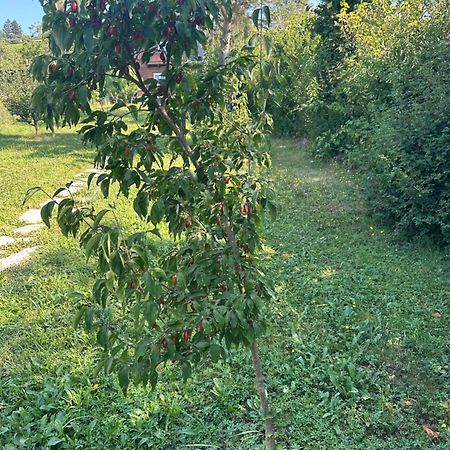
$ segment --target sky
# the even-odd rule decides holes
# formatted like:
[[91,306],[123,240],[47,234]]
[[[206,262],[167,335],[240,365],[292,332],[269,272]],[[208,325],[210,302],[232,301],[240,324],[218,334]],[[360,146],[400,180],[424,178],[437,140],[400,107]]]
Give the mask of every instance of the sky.
[[7,19],[13,20],[14,18],[20,24],[24,33],[29,34],[29,25],[42,21],[43,11],[41,6],[39,0],[0,0],[0,28],[2,28],[4,23]]

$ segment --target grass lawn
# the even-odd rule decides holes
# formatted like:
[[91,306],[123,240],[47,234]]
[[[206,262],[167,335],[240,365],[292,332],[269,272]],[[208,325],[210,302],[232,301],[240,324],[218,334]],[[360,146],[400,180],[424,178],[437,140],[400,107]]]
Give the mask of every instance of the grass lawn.
[[[450,266],[449,254],[422,243],[403,243],[388,230],[382,230],[367,215],[359,193],[357,176],[339,166],[312,161],[305,150],[293,141],[274,141],[272,153],[274,163],[272,171],[280,213],[277,222],[266,225],[268,269],[278,294],[276,303],[268,308],[269,329],[260,345],[280,448],[318,450],[349,449],[449,449],[450,443],[450,342],[449,338]],[[0,448],[9,449],[228,449],[251,450],[261,448],[263,430],[249,352],[242,350],[232,352],[230,364],[203,365],[186,385],[179,381],[179,374],[168,366],[155,393],[135,386],[124,399],[115,378],[92,378],[93,337],[70,326],[76,307],[69,293],[75,290],[88,292],[92,283],[92,268],[87,265],[75,241],[65,239],[55,229],[41,231],[33,238],[42,248],[24,267],[0,274]],[[24,190],[39,184],[51,190],[68,181],[72,175],[89,166],[91,152],[83,149],[72,131],[34,138],[31,128],[16,125],[0,130],[0,235],[10,231],[18,222]],[[121,199],[120,208],[125,225],[134,227],[131,205]],[[423,431],[422,424],[441,434],[434,440]],[[95,205],[102,202],[97,192],[90,195]]]

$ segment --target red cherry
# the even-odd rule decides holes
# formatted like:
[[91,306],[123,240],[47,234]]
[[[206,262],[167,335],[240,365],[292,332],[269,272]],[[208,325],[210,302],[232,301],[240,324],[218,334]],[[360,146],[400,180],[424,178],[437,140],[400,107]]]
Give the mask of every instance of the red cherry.
[[153,15],[158,12],[157,6],[153,3],[148,6],[147,12],[149,15]]
[[174,274],[171,278],[172,285],[175,286],[176,286],[177,282],[177,276],[175,275]]
[[248,204],[244,204],[241,209],[244,214],[248,214],[250,210],[249,207],[249,205]]
[[72,1],[70,9],[72,13],[76,13],[78,10],[78,5],[77,1]]
[[163,296],[161,296],[159,300],[159,302],[162,306],[165,302],[165,300]]
[[178,73],[177,74],[175,78],[177,84],[180,84],[184,76],[183,72],[182,71]]
[[176,30],[175,26],[171,25],[168,25],[167,30],[167,34],[170,36],[174,36],[176,32]]
[[185,224],[185,226],[188,230],[192,225],[192,222],[189,220],[187,220]]
[[184,329],[182,335],[184,341],[189,341],[189,340],[191,336],[190,331],[188,329]]
[[167,348],[168,346],[168,342],[165,338],[162,340],[162,344],[163,348]]
[[73,99],[74,101],[77,95],[76,90],[74,90],[70,92],[69,96],[69,100],[73,101]]
[[49,65],[48,69],[50,73],[55,73],[57,70],[57,64],[53,62],[50,64]]
[[72,77],[74,73],[74,71],[72,67],[70,65],[67,70],[67,75],[68,77]]
[[178,0],[177,2],[179,6],[182,6],[185,2],[185,0]]
[[135,284],[134,281],[131,281],[129,287],[131,288],[129,289],[134,289],[135,288]]
[[72,28],[76,26],[77,22],[75,18],[74,17],[70,17],[69,20],[69,26]]
[[141,33],[138,31],[134,31],[132,35],[133,39],[137,42],[142,43],[144,39],[142,33]]
[[224,179],[223,177],[225,184],[228,184],[230,180],[230,177],[228,176],[224,176]]

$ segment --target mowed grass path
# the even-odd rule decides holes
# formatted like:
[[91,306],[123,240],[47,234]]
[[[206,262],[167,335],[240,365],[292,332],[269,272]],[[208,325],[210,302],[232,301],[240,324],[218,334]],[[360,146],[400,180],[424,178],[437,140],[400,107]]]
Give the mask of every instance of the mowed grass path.
[[[280,445],[287,449],[448,449],[450,444],[446,426],[450,421],[449,339],[450,265],[447,253],[422,243],[403,243],[388,230],[380,229],[367,216],[358,189],[357,177],[338,166],[313,162],[304,149],[294,141],[276,141],[272,149],[274,186],[280,207],[279,220],[266,226],[267,268],[277,289],[277,302],[268,309],[268,330],[260,345]],[[70,326],[76,307],[70,291],[88,292],[92,283],[92,268],[86,264],[77,244],[53,231],[44,233],[45,246],[25,267],[0,275],[0,447],[8,449],[24,448],[105,449],[261,449],[262,426],[249,355],[246,350],[232,351],[230,364],[203,365],[185,386],[174,368],[166,367],[156,393],[139,387],[131,389],[128,397],[124,399],[113,377],[92,378],[93,338]],[[59,157],[68,167],[55,169],[52,160],[52,140],[43,145],[42,177],[53,189],[86,164],[90,154],[80,148],[77,138],[62,134]],[[38,180],[30,174],[25,178],[10,176],[7,211],[12,210],[25,189]],[[122,203],[123,221],[133,228],[132,208]],[[11,227],[18,211],[0,218],[0,227]],[[26,171],[27,158],[16,158],[15,173]],[[441,433],[434,442],[422,429],[423,424]],[[29,149],[34,138],[21,134],[24,147]],[[12,137],[7,151],[14,155]]]

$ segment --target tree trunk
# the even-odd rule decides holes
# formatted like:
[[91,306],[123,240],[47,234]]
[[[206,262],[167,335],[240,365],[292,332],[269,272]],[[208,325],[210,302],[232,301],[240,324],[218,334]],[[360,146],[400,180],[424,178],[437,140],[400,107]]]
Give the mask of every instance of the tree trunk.
[[261,408],[265,426],[265,446],[266,450],[276,450],[276,443],[274,433],[274,428],[271,415],[270,407],[268,402],[267,391],[266,392],[264,377],[259,356],[256,340],[252,342],[251,350],[255,375],[256,387],[260,398]]
[[222,5],[221,10],[222,18],[223,18],[221,26],[221,31],[220,42],[218,52],[218,61],[219,65],[225,65],[225,58],[228,53],[230,49],[231,39],[231,29],[232,17],[228,15],[226,10]]
[[37,117],[33,114],[32,116],[33,124],[35,131],[35,135],[38,135],[39,129],[38,121]]

